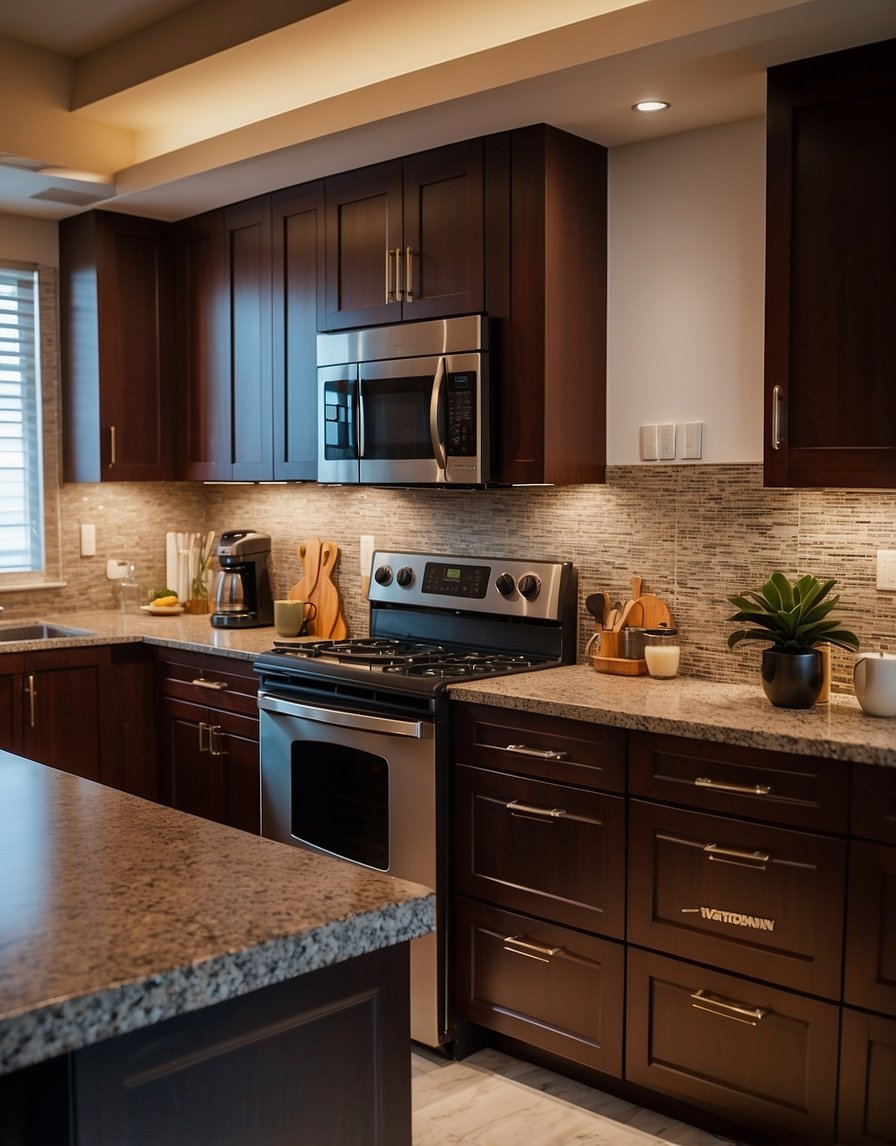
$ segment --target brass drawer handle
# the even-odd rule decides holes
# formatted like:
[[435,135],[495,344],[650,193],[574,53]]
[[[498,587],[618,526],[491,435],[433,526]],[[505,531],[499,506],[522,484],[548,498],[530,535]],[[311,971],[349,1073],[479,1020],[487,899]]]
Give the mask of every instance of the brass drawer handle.
[[192,681],[192,685],[196,686],[219,691],[226,690],[229,686],[227,682],[222,681],[210,680],[200,677]]
[[526,804],[515,800],[505,804],[507,810],[511,811],[512,814],[528,815],[532,815],[543,818],[555,820],[566,815],[566,810],[562,808],[549,808]]
[[746,795],[766,796],[771,794],[773,790],[770,785],[759,784],[751,786],[725,783],[705,777],[697,777],[694,781],[695,786],[731,793]]
[[756,1027],[769,1012],[767,1008],[752,1008],[730,1001],[714,998],[702,989],[691,994],[692,1007],[725,1018]]
[[770,853],[757,851],[750,852],[732,848],[727,848],[714,843],[707,843],[703,849],[710,861],[714,861],[753,868],[757,870],[765,870],[770,858]]
[[563,947],[549,947],[526,940],[518,936],[509,936],[504,938],[504,951],[519,955],[545,963],[550,963],[553,957],[563,951]]
[[498,750],[523,755],[536,757],[541,759],[554,760],[559,760],[566,759],[568,754],[566,751],[560,751],[549,749],[534,748],[522,743],[513,743],[506,746],[496,746]]

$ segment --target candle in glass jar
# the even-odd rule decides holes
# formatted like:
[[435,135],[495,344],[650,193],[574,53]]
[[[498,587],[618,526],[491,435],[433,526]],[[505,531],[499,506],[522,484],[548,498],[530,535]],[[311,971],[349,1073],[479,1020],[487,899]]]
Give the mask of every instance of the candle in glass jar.
[[677,675],[680,657],[680,646],[669,644],[652,644],[648,642],[644,650],[644,654],[649,674],[653,677],[662,678],[671,678]]

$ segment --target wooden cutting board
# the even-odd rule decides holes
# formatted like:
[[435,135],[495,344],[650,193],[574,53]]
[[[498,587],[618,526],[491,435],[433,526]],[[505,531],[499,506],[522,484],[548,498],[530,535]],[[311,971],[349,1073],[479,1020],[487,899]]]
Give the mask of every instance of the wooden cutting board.
[[347,628],[342,612],[339,592],[332,580],[332,575],[339,553],[339,548],[334,541],[322,541],[318,538],[308,538],[298,546],[297,551],[303,570],[300,580],[287,592],[288,599],[310,601],[317,607],[317,613],[306,625],[306,632],[310,635],[324,639],[343,639],[347,634]]

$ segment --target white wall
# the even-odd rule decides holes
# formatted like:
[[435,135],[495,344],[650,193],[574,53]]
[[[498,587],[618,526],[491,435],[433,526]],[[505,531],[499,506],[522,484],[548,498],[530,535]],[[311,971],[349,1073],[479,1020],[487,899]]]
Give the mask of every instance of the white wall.
[[0,214],[0,258],[32,262],[50,266],[58,266],[58,225],[53,221],[17,216]]
[[694,421],[704,422],[703,463],[759,462],[762,456],[762,429],[765,185],[765,119],[758,118],[610,150],[609,159],[608,292],[608,464],[632,464],[639,461],[638,427],[643,424]]

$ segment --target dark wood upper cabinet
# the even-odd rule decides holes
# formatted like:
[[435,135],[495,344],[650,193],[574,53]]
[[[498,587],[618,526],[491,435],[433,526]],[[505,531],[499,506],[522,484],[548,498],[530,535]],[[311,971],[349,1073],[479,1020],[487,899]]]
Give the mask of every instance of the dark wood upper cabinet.
[[765,483],[770,486],[896,487],[896,388],[893,384],[896,338],[890,303],[896,290],[896,127],[890,104],[896,91],[896,39],[769,69],[768,84],[767,250],[765,397]]
[[212,480],[221,476],[223,452],[229,435],[230,388],[225,356],[228,334],[224,230],[224,212],[222,208],[175,224],[176,301],[177,320],[178,404],[178,477],[189,480]]
[[604,482],[606,469],[606,349],[607,151],[603,147],[542,124],[486,139],[487,195],[486,199],[488,310],[498,337],[493,349],[498,383],[498,482],[509,484],[545,483],[568,484]]
[[273,477],[279,480],[315,480],[317,471],[317,371],[316,340],[319,322],[324,312],[324,204],[323,181],[275,192],[272,198],[273,292]]
[[478,312],[485,308],[484,259],[483,143],[477,139],[331,177],[326,180],[326,311],[323,329],[334,330]]
[[60,311],[64,439],[63,462],[66,482],[170,480],[174,475],[177,400],[172,385],[174,361],[174,290],[171,227],[169,223],[103,211],[92,211],[60,221]]

